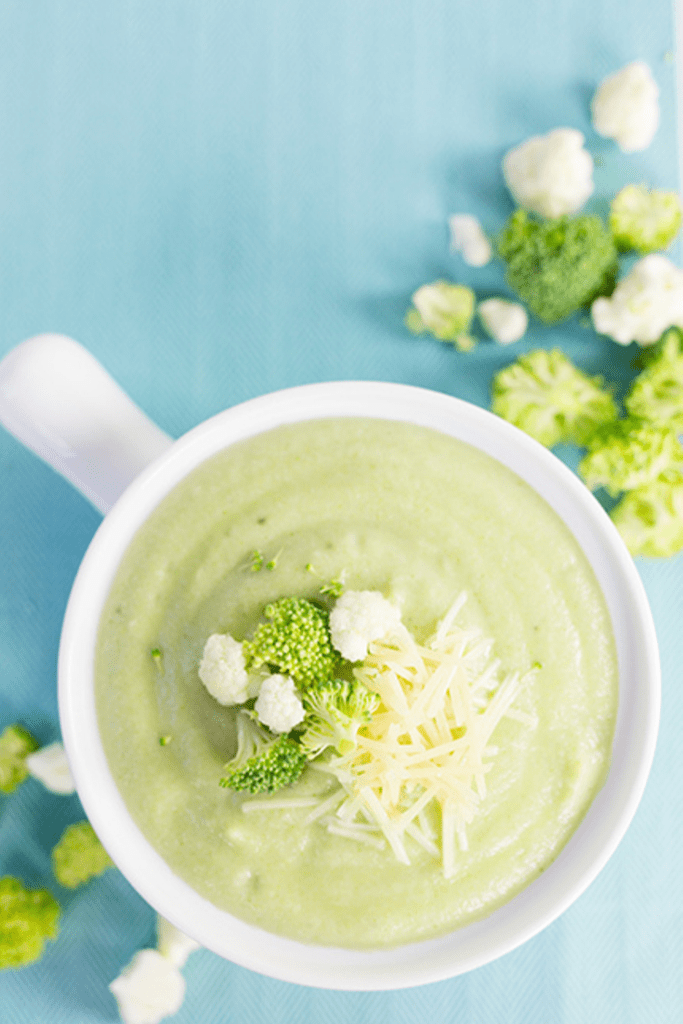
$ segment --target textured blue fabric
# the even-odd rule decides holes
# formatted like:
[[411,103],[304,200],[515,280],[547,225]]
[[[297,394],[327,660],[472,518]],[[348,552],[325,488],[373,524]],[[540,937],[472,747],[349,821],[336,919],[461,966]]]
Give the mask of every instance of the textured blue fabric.
[[[412,290],[439,276],[457,277],[487,293],[501,290],[500,268],[472,270],[448,252],[446,217],[453,212],[473,212],[494,230],[512,208],[498,169],[503,152],[529,135],[567,124],[583,130],[598,161],[593,208],[604,212],[606,197],[627,180],[677,187],[672,11],[668,0],[257,0],[125,0],[5,0],[0,9],[0,355],[38,331],[60,331],[81,340],[164,429],[175,436],[228,405],[279,387],[331,379],[385,379],[430,387],[486,405],[490,378],[512,353],[486,341],[467,357],[433,340],[411,338],[401,322]],[[312,990],[265,979],[201,951],[185,967],[189,990],[177,1024],[291,1024],[307,1020],[340,1024],[503,1024],[670,1024],[683,1020],[682,870],[683,559],[639,561],[662,645],[665,712],[652,776],[631,829],[601,876],[562,918],[524,947],[464,977],[410,991],[348,994]],[[0,727],[21,718],[44,743],[58,737],[55,668],[61,619],[75,571],[100,518],[77,493],[6,434],[0,431]],[[100,1024],[117,1018],[107,985],[137,949],[153,941],[153,914],[115,870],[73,894],[50,883],[49,851],[66,824],[82,816],[77,798],[54,798],[32,780],[0,802],[0,871],[52,886],[65,907],[63,934],[37,966],[0,974],[0,1020],[13,1024]],[[649,62],[661,87],[662,125],[650,150],[628,157],[590,130],[589,97],[601,77],[637,57]],[[516,350],[558,344],[588,369],[624,383],[634,354],[600,338],[576,318],[554,329],[533,328]]]

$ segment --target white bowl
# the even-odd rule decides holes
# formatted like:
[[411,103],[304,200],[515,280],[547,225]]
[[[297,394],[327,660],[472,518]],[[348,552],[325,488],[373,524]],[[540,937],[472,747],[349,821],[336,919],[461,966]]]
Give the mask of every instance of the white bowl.
[[[77,416],[73,407],[75,393],[116,386],[74,342],[51,336],[31,340],[10,367],[0,366],[0,420],[55,465],[55,449],[67,464],[58,466],[104,511],[127,477],[135,477],[103,521],[79,569],[65,616],[59,659],[59,706],[64,741],[84,809],[112,858],[131,884],[156,910],[208,948],[231,961],[272,977],[309,986],[349,990],[397,989],[450,978],[484,964],[519,946],[555,920],[588,886],[608,860],[629,825],[642,794],[654,752],[659,715],[660,681],[657,643],[647,599],[635,566],[608,516],[586,488],[563,463],[531,438],[489,412],[444,394],[397,384],[354,382],[316,384],[274,393],[239,405],[204,422],[173,444],[125,399],[97,435],[86,428],[93,409]],[[94,651],[101,610],[123,554],[137,529],[162,498],[199,463],[232,443],[286,423],[340,416],[360,416],[404,421],[430,427],[466,442],[499,460],[532,486],[567,524],[583,550],[605,595],[616,640],[619,671],[619,706],[609,775],[580,826],[550,868],[516,897],[484,919],[436,939],[375,951],[359,951],[302,944],[253,927],[209,903],[172,872],[134,823],[111,776],[98,731],[93,682]],[[40,376],[35,363],[58,350],[60,365],[74,359],[67,378],[79,377],[65,428],[55,400],[52,424],[38,428],[25,410],[31,403],[22,399]],[[147,446],[144,458],[130,448],[132,428]],[[158,458],[137,475],[136,459]],[[21,361],[34,362],[27,380]],[[101,420],[104,399],[95,403]],[[118,475],[113,484],[107,461]],[[55,358],[48,377],[52,388]]]

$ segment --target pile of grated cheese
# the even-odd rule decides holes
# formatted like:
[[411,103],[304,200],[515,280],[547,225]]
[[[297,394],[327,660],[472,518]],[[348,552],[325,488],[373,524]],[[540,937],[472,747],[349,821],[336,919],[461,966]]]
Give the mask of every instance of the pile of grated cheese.
[[486,775],[496,751],[489,742],[502,716],[512,717],[533,729],[535,718],[511,707],[526,678],[514,672],[500,679],[500,663],[491,656],[493,642],[476,629],[459,627],[455,621],[467,598],[464,594],[457,599],[427,644],[420,646],[403,626],[381,641],[371,643],[365,662],[354,671],[358,679],[382,698],[371,722],[359,731],[357,747],[347,754],[314,766],[335,776],[341,787],[311,810],[306,821],[320,820],[333,833],[382,847],[386,839],[398,860],[408,865],[407,836],[441,861],[445,878],[456,871],[457,849],[467,850],[467,828],[486,796]]

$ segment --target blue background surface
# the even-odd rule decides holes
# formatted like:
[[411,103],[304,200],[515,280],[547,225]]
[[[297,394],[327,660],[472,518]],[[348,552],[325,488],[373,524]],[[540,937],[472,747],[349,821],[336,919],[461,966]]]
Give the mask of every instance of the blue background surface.
[[[503,151],[530,135],[561,126],[578,126],[599,163],[591,209],[605,212],[607,197],[628,180],[677,187],[674,30],[669,0],[523,1],[417,0],[121,0],[5,0],[0,9],[0,356],[29,335],[61,331],[83,342],[159,425],[175,437],[224,407],[279,387],[332,379],[381,379],[425,386],[486,405],[492,373],[528,347],[559,345],[588,370],[625,384],[635,353],[596,336],[578,317],[552,329],[536,327],[512,350],[485,341],[468,356],[432,340],[411,338],[401,322],[413,289],[442,275],[475,285],[482,295],[505,291],[499,266],[474,271],[448,252],[447,215],[474,212],[490,231],[498,228],[512,208],[499,171]],[[636,819],[612,860],[584,896],[551,927],[520,949],[468,976],[414,990],[370,994],[315,991],[263,978],[201,951],[184,968],[189,990],[177,1024],[293,1024],[298,1021],[459,1024],[679,1023],[683,1018],[682,726],[683,559],[663,561],[639,560],[663,651],[664,716],[653,771]],[[83,816],[77,798],[56,798],[31,779],[10,797],[0,798],[0,871],[53,887],[65,910],[62,934],[38,965],[0,975],[0,1020],[20,1024],[97,1024],[118,1019],[108,985],[139,947],[153,943],[154,915],[115,870],[72,894],[51,882],[49,852],[66,825]],[[73,576],[100,519],[83,498],[5,433],[0,436],[0,729],[19,718],[45,743],[58,737],[55,672],[60,625]],[[649,62],[661,89],[662,125],[650,150],[628,157],[590,130],[589,97],[603,76],[637,57]]]

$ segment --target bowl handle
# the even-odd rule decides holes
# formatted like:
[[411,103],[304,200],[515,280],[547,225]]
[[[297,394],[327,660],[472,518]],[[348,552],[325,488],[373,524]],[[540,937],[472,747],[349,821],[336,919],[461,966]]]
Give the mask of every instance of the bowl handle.
[[88,351],[72,339],[59,334],[43,334],[29,339],[10,351],[0,363],[0,424],[71,482],[104,515],[133,479],[172,444],[172,440],[142,412]]

